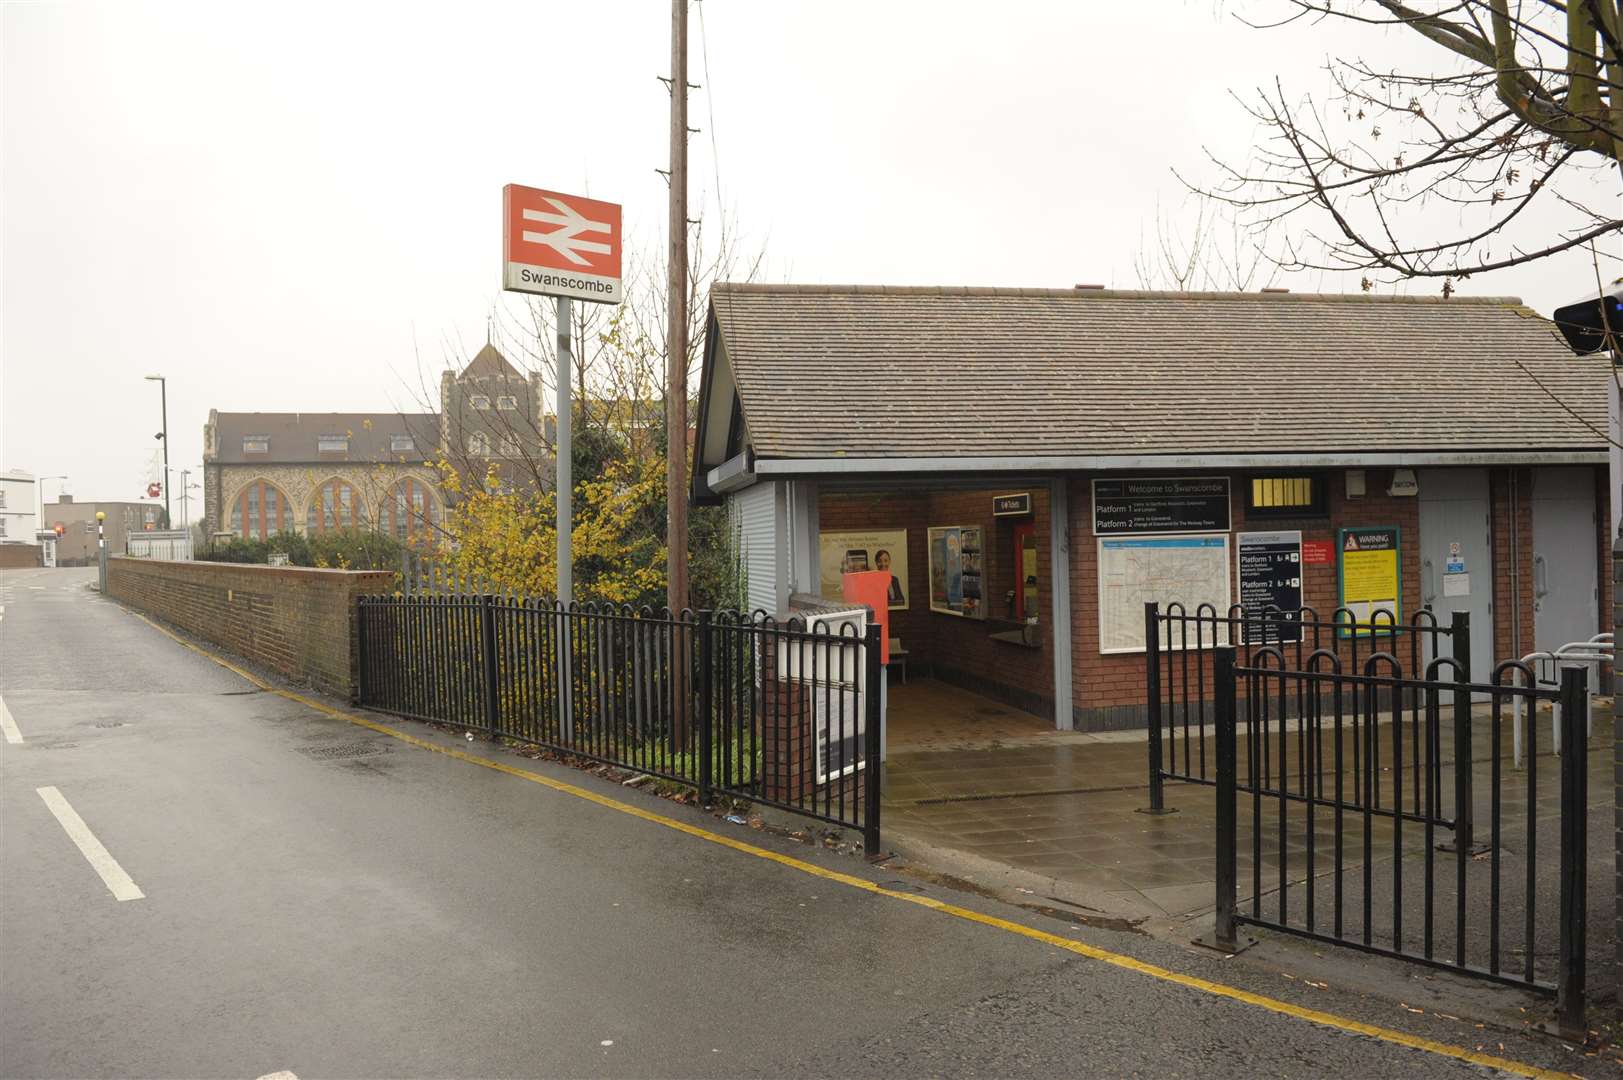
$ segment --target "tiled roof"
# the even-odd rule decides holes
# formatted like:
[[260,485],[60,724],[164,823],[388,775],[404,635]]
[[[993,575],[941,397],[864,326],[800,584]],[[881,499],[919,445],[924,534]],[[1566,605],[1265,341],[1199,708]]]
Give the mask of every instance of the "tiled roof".
[[490,377],[494,376],[515,381],[523,381],[524,377],[493,345],[486,343],[463,370],[459,377],[464,378]]
[[[217,461],[230,464],[241,463],[277,464],[354,461],[362,462],[420,462],[431,459],[439,447],[439,413],[238,413],[220,412],[216,414]],[[318,452],[318,438],[328,435],[348,435],[348,453]],[[268,453],[243,453],[243,439],[252,436],[266,436],[270,440]],[[391,450],[391,437],[396,434],[412,434],[414,441],[414,453],[402,453]]]
[[719,284],[711,292],[711,312],[734,375],[752,446],[759,458],[1163,454],[1293,454],[1323,452],[1519,450],[1597,451],[1605,448],[1607,364],[1572,356],[1549,323],[1513,298],[1410,299],[1358,295],[1167,293],[1091,290],[1042,290]]

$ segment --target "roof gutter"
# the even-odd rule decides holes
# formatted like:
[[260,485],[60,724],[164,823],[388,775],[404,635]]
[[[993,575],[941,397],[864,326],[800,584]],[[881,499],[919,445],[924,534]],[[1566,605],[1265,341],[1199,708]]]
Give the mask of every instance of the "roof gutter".
[[1609,458],[1606,450],[1519,450],[1295,453],[1283,454],[1124,454],[1102,455],[1001,455],[966,457],[854,457],[758,459],[752,463],[755,474],[762,476],[848,475],[862,473],[915,473],[1108,471],[1179,468],[1274,468],[1487,466],[1537,464],[1606,464]]
[[756,475],[752,453],[746,448],[743,452],[731,458],[707,472],[705,477],[706,483],[712,493],[723,494],[749,486],[755,482]]

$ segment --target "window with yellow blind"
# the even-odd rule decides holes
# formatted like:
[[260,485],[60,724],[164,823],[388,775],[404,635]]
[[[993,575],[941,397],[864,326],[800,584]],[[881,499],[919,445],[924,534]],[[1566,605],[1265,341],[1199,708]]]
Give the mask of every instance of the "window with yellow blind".
[[237,496],[231,507],[229,525],[230,531],[239,538],[264,539],[279,531],[291,531],[294,525],[294,518],[285,493],[268,481],[258,480],[249,483]]
[[1326,477],[1322,474],[1280,474],[1251,476],[1247,489],[1246,506],[1246,518],[1295,518],[1328,516]]

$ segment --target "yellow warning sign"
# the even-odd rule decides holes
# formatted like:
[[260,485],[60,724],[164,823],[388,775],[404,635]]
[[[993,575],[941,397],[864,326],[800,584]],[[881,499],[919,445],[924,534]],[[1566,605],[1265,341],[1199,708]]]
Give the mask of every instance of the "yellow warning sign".
[[1400,530],[1395,527],[1364,527],[1341,530],[1340,550],[1340,604],[1352,614],[1356,629],[1342,631],[1342,637],[1354,635],[1365,636],[1382,632],[1381,626],[1401,622],[1401,597]]

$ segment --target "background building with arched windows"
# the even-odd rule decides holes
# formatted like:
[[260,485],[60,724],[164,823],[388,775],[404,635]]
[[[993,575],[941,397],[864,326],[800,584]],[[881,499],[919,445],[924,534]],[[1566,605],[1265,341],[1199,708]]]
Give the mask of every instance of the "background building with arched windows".
[[204,515],[212,531],[262,539],[282,530],[312,534],[352,528],[375,528],[411,545],[430,542],[438,530],[449,498],[441,479],[444,465],[474,480],[495,474],[503,486],[532,486],[550,476],[552,416],[546,413],[539,376],[525,377],[488,343],[461,372],[446,371],[441,379],[439,412],[210,412],[204,435]]

